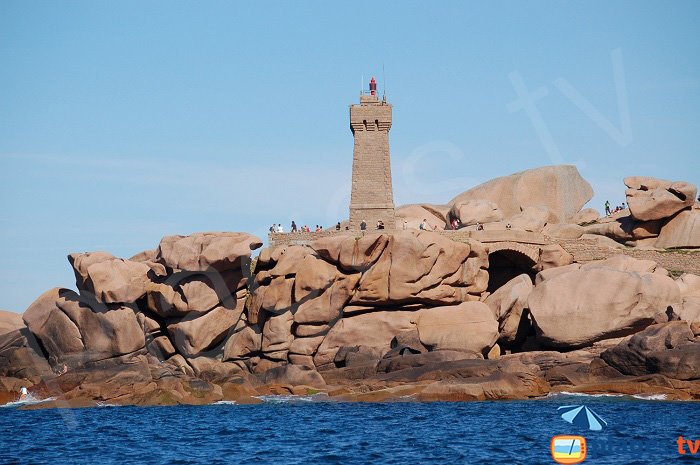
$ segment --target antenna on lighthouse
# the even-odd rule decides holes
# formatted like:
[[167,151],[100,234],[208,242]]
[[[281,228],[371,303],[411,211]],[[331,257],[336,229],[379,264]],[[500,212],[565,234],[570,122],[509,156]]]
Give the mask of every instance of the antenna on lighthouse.
[[384,67],[384,62],[382,65],[382,71],[383,89],[383,102],[386,102],[386,81]]

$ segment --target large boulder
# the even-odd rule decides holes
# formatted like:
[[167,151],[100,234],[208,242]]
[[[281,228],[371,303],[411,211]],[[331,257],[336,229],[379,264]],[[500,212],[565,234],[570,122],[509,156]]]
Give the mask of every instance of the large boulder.
[[674,306],[674,311],[680,319],[689,323],[694,333],[700,335],[700,276],[685,273],[676,280],[680,290],[681,301],[678,305]]
[[667,218],[684,209],[693,205],[697,194],[697,188],[692,184],[685,182],[675,182],[654,178],[637,176],[624,178],[624,182],[627,187],[626,198],[632,216],[638,220],[645,221]]
[[428,232],[399,232],[389,236],[389,241],[384,251],[374,264],[364,272],[351,302],[358,305],[362,304],[425,303],[439,305],[448,305],[470,300],[470,296],[478,296],[487,289],[488,281],[488,257],[485,249],[480,243],[473,241],[467,244],[457,243],[436,233]]
[[603,235],[620,242],[652,238],[658,236],[662,225],[661,220],[643,221],[638,221],[632,215],[628,215],[605,221],[588,225],[583,227],[584,233],[589,234],[596,234]]
[[574,260],[573,256],[565,250],[558,244],[548,244],[540,247],[540,255],[535,268],[538,271],[565,266],[572,264]]
[[700,247],[700,203],[696,207],[690,210],[682,211],[667,222],[662,228],[654,245],[658,248],[696,248]]
[[262,250],[258,261],[248,309],[248,319],[253,324],[258,324],[260,311],[276,314],[292,311],[295,321],[298,325],[326,325],[336,320],[345,306],[352,305],[370,307],[377,306],[418,304],[447,305],[478,299],[488,286],[488,255],[485,247],[475,240],[464,243],[454,242],[438,233],[425,231],[398,231],[393,233],[370,233],[357,237],[350,235],[334,235],[318,239],[308,247],[295,246]]
[[105,252],[94,252],[96,253],[70,254],[67,258],[74,269],[76,279],[76,284],[81,293],[104,303],[132,303],[145,295],[148,285],[155,274],[147,263],[116,258]]
[[599,212],[592,208],[586,208],[570,217],[567,222],[579,225],[589,223],[597,220],[600,216]]
[[261,351],[262,338],[262,334],[258,328],[253,326],[244,326],[242,329],[237,331],[229,337],[224,348],[223,356],[223,360],[241,360],[249,357]]
[[54,288],[41,295],[23,314],[24,321],[31,333],[38,338],[48,354],[54,361],[64,361],[71,365],[95,360],[106,359],[136,352],[145,347],[144,329],[138,317],[138,311],[129,306],[102,304],[85,298],[68,289]]
[[476,199],[453,204],[449,213],[450,218],[454,218],[459,220],[462,226],[473,225],[479,223],[489,223],[503,220],[503,214],[496,203],[488,200],[480,199]]
[[529,329],[529,322],[523,314],[528,305],[528,299],[533,287],[531,278],[526,274],[522,274],[511,280],[491,294],[485,299],[484,303],[489,306],[498,322],[499,342],[506,344],[513,344],[522,341],[525,337]]
[[506,218],[512,217],[518,214],[527,207],[543,206],[549,209],[551,222],[562,222],[576,214],[593,197],[593,191],[589,183],[581,177],[576,167],[571,165],[559,165],[533,169],[494,179],[471,189],[459,195],[449,202],[449,206],[465,203],[471,200],[486,200],[496,203]]
[[549,209],[544,206],[529,206],[524,208],[521,212],[511,217],[502,223],[510,224],[512,229],[533,232],[541,232],[552,216]]
[[164,317],[181,316],[192,312],[204,313],[219,305],[231,309],[235,308],[247,295],[246,287],[247,279],[239,269],[221,272],[177,272],[170,275],[162,282],[152,282],[147,284],[147,305],[150,310]]
[[434,228],[441,230],[445,229],[449,207],[444,206],[423,204],[423,205],[412,204],[402,206],[397,208],[395,213],[397,229],[419,229],[421,223],[425,220],[431,230]]
[[237,308],[231,309],[223,307],[218,307],[202,315],[192,314],[168,326],[168,332],[175,346],[181,354],[187,357],[196,357],[213,348],[223,341],[229,332],[239,320],[243,309],[242,305]]
[[0,310],[0,335],[4,334],[23,328],[24,324],[22,319],[22,315],[18,313],[5,311]]
[[197,233],[187,236],[166,236],[160,242],[157,253],[157,260],[170,269],[186,271],[212,271],[243,270],[249,266],[251,252],[262,246],[262,241],[258,238],[247,233],[237,232],[215,232],[211,233]]
[[498,322],[491,309],[485,304],[481,302],[465,302],[457,305],[438,307],[420,310],[415,317],[416,326],[421,343],[430,350],[450,350],[486,354],[495,343],[498,338]]
[[0,377],[13,377],[27,379],[37,380],[42,377],[51,376],[53,373],[47,361],[43,355],[39,344],[35,337],[31,334],[27,328],[14,330],[0,335]]
[[404,331],[415,329],[415,325],[412,321],[415,317],[415,312],[409,311],[393,311],[389,310],[361,314],[339,320],[330,330],[319,347],[314,358],[314,363],[318,368],[331,366],[338,350],[342,347],[362,346],[377,349],[379,357],[390,350],[392,341],[396,335]]
[[653,323],[657,315],[667,312],[668,307],[680,301],[680,293],[677,285],[672,279],[660,273],[621,270],[619,262],[613,261],[608,266],[603,262],[583,266],[579,269],[561,273],[537,283],[528,300],[529,307],[539,342],[545,346],[561,348],[572,348],[586,346],[600,340],[623,336],[638,331]]
[[600,357],[623,374],[638,376],[658,373],[674,379],[689,380],[700,379],[700,340],[695,339],[686,322],[679,321],[650,326],[646,329],[623,341],[618,345],[602,353]]

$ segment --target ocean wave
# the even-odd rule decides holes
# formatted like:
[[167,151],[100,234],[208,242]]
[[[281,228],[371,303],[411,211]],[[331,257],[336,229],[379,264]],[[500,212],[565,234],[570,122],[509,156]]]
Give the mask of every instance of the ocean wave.
[[55,397],[51,397],[43,399],[36,399],[30,395],[27,399],[20,401],[15,401],[9,402],[0,406],[0,408],[8,408],[19,407],[29,405],[39,404],[45,402],[52,401],[56,399]]
[[668,399],[667,395],[665,394],[652,394],[644,395],[640,394],[638,395],[632,395],[631,397],[642,400],[649,400],[664,401]]
[[96,407],[104,408],[108,408],[121,407],[121,405],[106,403],[108,402],[97,402],[96,405]]
[[279,403],[302,402],[312,402],[318,400],[319,396],[324,397],[326,396],[322,394],[316,394],[312,395],[266,395],[256,396],[256,398],[261,400],[267,403]]
[[221,400],[221,401],[214,402],[212,405],[235,405],[237,404],[236,401]]
[[613,393],[602,393],[596,394],[576,392],[562,391],[557,392],[550,392],[546,397],[548,398],[565,396],[584,397],[600,398],[605,397],[625,397],[625,394]]
[[557,392],[550,392],[545,398],[553,398],[567,396],[576,397],[599,398],[632,398],[640,400],[660,401],[664,401],[668,399],[666,394],[636,394],[606,393],[600,393],[596,394],[588,393],[564,391]]

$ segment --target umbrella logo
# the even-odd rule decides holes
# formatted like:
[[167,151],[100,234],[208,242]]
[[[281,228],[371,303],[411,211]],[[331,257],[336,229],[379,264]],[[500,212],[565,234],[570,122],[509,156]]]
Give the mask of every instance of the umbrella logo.
[[561,415],[562,419],[576,426],[594,431],[601,431],[605,425],[606,427],[608,423],[592,410],[586,406],[580,405],[569,405],[560,407],[556,410],[564,411]]

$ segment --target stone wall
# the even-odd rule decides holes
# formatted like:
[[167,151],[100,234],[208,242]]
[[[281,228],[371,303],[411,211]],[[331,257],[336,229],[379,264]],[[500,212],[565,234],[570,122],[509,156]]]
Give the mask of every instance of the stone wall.
[[[635,258],[652,260],[672,272],[686,272],[700,275],[700,251],[680,250],[667,251],[649,250],[643,250],[626,247],[611,247],[603,245],[593,239],[579,239],[567,240],[550,238],[541,234],[521,231],[495,231],[439,230],[438,233],[454,241],[465,243],[470,240],[476,240],[486,245],[511,242],[536,246],[551,244],[558,244],[574,257],[574,261],[582,263],[605,259],[618,254],[624,254]],[[360,237],[367,233],[378,232],[372,228],[365,232],[344,230],[338,231],[333,229],[320,232],[300,233],[273,233],[268,236],[269,246],[299,245],[309,245],[316,239],[338,235],[350,235],[356,237]],[[389,229],[382,232],[391,232]]]

